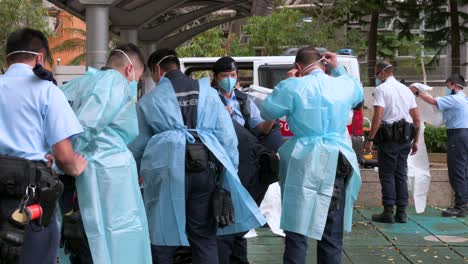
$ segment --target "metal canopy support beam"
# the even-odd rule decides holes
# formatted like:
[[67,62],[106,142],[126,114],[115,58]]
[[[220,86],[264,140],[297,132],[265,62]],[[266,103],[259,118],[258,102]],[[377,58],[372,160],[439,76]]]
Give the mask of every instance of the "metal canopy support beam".
[[187,24],[192,21],[197,19],[210,13],[231,6],[236,5],[240,3],[247,2],[247,0],[242,1],[230,2],[214,5],[199,9],[183,15],[177,16],[170,20],[162,24],[156,26],[150,29],[140,31],[139,38],[143,41],[158,41],[165,37],[176,30],[182,26]]
[[86,31],[87,29],[86,46],[87,51],[86,54],[86,59],[87,65],[96,68],[100,68],[105,66],[107,58],[107,54],[109,35],[108,31],[109,27],[109,5],[86,4]]
[[235,20],[245,17],[245,15],[240,15],[228,18],[209,22],[182,32],[157,42],[159,48],[174,48],[180,45],[186,41],[205,31],[222,24]]
[[138,31],[136,28],[133,28],[129,29],[121,29],[120,32],[120,42],[123,43],[131,43],[137,45],[138,43]]
[[179,6],[188,1],[189,0],[167,0],[163,1],[150,1],[150,3],[144,6],[138,8],[132,11],[127,11],[120,9],[116,7],[111,7],[111,21],[113,21],[113,26],[120,27],[141,27],[160,15],[166,12]]

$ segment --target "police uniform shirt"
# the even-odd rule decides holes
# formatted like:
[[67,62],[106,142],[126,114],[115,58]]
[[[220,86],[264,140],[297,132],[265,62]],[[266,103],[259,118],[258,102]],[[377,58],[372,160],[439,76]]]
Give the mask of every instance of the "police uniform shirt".
[[462,91],[458,91],[455,95],[450,95],[436,98],[438,108],[442,111],[445,121],[447,129],[453,129],[468,128],[468,99]]
[[386,79],[386,81],[380,85],[375,89],[374,96],[374,106],[380,106],[384,108],[384,112],[383,116],[382,121],[389,123],[393,123],[404,119],[411,124],[413,121],[410,115],[410,110],[416,108],[417,106],[414,94],[412,93],[410,89],[398,81],[392,76],[391,76]]
[[198,97],[199,95],[199,85],[198,81],[194,80],[183,73],[179,70],[174,70],[167,73],[166,77],[170,80],[175,92],[181,111],[185,125],[190,129],[196,128],[197,120]]
[[0,154],[18,157],[36,161],[41,160],[45,160],[44,155],[48,153],[53,145],[76,134],[83,132],[82,128],[79,122],[62,91],[56,86],[52,82],[41,80],[34,75],[32,68],[28,65],[19,63],[11,65],[5,74],[0,77]]
[[[242,114],[242,113],[239,102],[238,102],[234,92],[232,92],[232,94],[231,98],[228,98],[224,97],[226,101],[227,106],[228,106],[232,107],[232,111],[231,115],[232,119],[236,121],[239,124],[243,126],[245,125],[245,120]],[[246,104],[247,102],[248,109],[250,114],[249,125],[250,128],[255,128],[261,123],[265,121],[260,117],[260,112],[258,108],[253,101],[249,98],[248,98]],[[220,93],[223,96],[222,94]]]

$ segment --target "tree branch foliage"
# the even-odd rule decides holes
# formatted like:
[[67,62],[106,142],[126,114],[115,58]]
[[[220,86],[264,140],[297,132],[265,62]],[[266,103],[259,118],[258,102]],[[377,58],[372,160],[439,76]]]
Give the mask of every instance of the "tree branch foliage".
[[5,57],[4,51],[8,35],[18,29],[27,27],[39,30],[49,36],[52,32],[49,30],[47,17],[48,19],[47,9],[44,8],[41,0],[0,0],[0,47],[1,51],[0,56],[0,68],[5,69]]

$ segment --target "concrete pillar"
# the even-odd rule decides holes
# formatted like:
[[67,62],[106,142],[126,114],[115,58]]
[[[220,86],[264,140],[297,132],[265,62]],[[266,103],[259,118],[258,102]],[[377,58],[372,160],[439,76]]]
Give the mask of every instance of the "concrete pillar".
[[246,19],[241,19],[231,22],[231,32],[235,34],[238,37],[240,37],[241,33],[241,26],[246,24]]
[[136,28],[132,28],[128,29],[121,29],[120,32],[120,42],[123,43],[131,43],[137,45],[138,43],[138,32]]
[[154,51],[156,51],[157,47],[156,43],[144,43],[143,48],[143,54],[146,60],[147,60]]
[[90,4],[86,6],[86,31],[87,29],[86,46],[87,51],[86,58],[87,65],[95,68],[100,68],[105,65],[107,59],[109,36],[108,30],[109,28],[109,5],[104,5]]
[[[144,86],[144,94],[148,93],[152,89],[155,87],[154,82],[151,76],[150,69],[148,68],[143,78]],[[152,53],[155,51],[156,51],[157,47],[156,43],[146,43],[143,45],[143,49],[142,51],[146,61],[146,63]]]

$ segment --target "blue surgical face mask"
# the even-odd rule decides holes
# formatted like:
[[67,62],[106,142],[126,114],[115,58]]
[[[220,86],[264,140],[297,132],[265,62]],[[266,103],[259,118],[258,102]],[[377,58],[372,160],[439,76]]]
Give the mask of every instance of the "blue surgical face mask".
[[453,95],[457,93],[452,89],[450,89],[447,85],[446,90],[445,96],[446,94],[446,96],[451,95]]
[[383,83],[382,82],[380,79],[376,79],[375,82],[376,86],[378,86]]
[[136,97],[137,96],[138,88],[138,82],[136,81],[132,81],[129,85],[130,90],[133,97]]
[[228,93],[231,93],[234,89],[237,82],[237,80],[236,78],[228,77],[223,79],[219,82],[219,86]]

